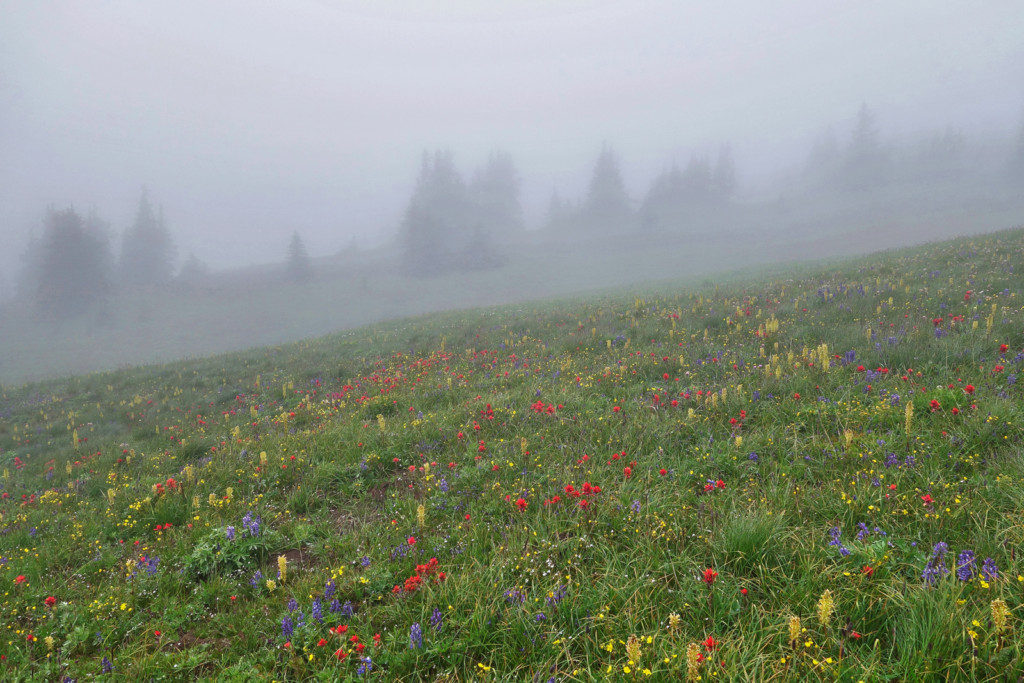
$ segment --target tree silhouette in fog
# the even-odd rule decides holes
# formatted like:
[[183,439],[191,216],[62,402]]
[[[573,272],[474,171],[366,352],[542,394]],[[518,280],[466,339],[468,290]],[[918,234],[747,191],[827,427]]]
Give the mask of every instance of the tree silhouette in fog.
[[91,305],[103,299],[109,292],[109,272],[112,260],[102,224],[94,211],[85,222],[73,208],[59,210],[50,209],[47,214],[42,236],[31,244],[27,258],[24,288],[31,295],[38,310],[46,316],[55,319],[71,318],[87,310]]
[[583,225],[581,227],[589,232],[602,233],[622,232],[632,227],[634,220],[634,214],[629,197],[625,189],[618,159],[611,147],[605,144],[596,160],[581,217]]
[[293,232],[287,251],[286,260],[286,275],[287,279],[293,282],[306,282],[312,279],[312,264],[306,248],[298,232]]
[[508,152],[492,152],[484,166],[477,170],[469,187],[470,197],[474,213],[472,221],[474,230],[478,229],[500,242],[505,243],[519,239],[524,229],[522,211],[520,200],[520,180],[511,156]]
[[840,182],[844,189],[860,192],[865,192],[877,189],[885,184],[889,179],[891,168],[891,161],[886,150],[881,143],[880,134],[875,115],[864,103],[858,112],[842,171]]
[[[501,261],[493,247],[494,236],[480,214],[481,203],[477,203],[458,172],[451,151],[424,152],[417,182],[403,219],[400,236],[403,268],[409,274],[416,276],[434,276],[448,271],[492,267]],[[490,216],[506,229],[514,229],[518,190],[488,191]],[[515,177],[513,168],[505,161],[499,159],[495,165],[500,171],[491,173],[486,170],[481,174],[481,184],[491,189],[491,182],[483,180],[491,176],[507,180]],[[515,204],[509,199],[514,193],[516,197]]]
[[148,197],[148,192],[144,189],[141,195],[134,223],[125,233],[123,237],[120,264],[121,281],[128,286],[140,286],[164,284],[170,281],[173,275],[176,250],[171,236],[165,224],[161,210],[159,214],[155,213]]

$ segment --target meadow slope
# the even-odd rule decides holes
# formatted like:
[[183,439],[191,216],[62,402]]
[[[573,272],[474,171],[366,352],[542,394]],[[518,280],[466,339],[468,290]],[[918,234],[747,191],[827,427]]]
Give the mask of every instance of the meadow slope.
[[1020,619],[1024,561],[1016,554],[1024,537],[1024,406],[1017,378],[1024,355],[1024,230],[1014,230],[859,258],[778,277],[721,282],[704,288],[652,287],[647,292],[448,313],[387,323],[309,341],[206,359],[6,388],[0,401],[0,637],[0,676],[6,679],[437,680],[809,680],[1014,679],[1024,672]]

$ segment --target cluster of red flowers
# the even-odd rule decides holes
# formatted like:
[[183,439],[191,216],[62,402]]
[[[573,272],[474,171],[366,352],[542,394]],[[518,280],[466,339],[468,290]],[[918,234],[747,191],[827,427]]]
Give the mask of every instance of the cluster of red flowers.
[[[583,496],[591,496],[603,492],[600,486],[593,485],[589,482],[585,482],[579,490],[572,484],[567,484],[564,489],[567,495],[578,499],[578,506],[583,509],[588,509],[590,502]],[[561,496],[556,495],[551,498],[544,501],[545,506],[556,504],[562,500]]]
[[719,479],[712,483],[710,480],[704,484],[703,490],[705,493],[709,493],[716,489],[723,490],[727,487],[723,479]]
[[164,483],[158,482],[155,486],[156,495],[162,495],[169,491],[176,491],[179,487],[179,483],[172,477],[168,477]]
[[535,413],[540,414],[544,413],[551,414],[555,414],[556,410],[564,407],[561,403],[557,407],[553,404],[546,404],[539,399],[530,405],[531,408]]
[[[351,644],[355,653],[360,654],[365,650],[365,644],[361,642],[358,635],[353,634],[346,639]],[[330,632],[344,638],[350,628],[346,625],[339,625],[329,630]],[[334,653],[335,657],[340,661],[345,660],[349,655],[343,644]],[[381,635],[378,633],[373,636],[373,643],[375,647],[379,646],[381,642]],[[317,647],[323,647],[329,642],[322,637],[317,643]],[[290,642],[285,644],[285,648],[290,647]]]
[[[430,559],[428,563],[416,565],[415,570],[415,574],[407,578],[404,583],[404,592],[409,593],[414,592],[423,585],[425,578],[432,579],[433,583],[437,584],[445,581],[446,577],[445,572],[438,570],[438,561],[436,557]],[[391,591],[396,594],[403,592],[403,586],[396,584]]]

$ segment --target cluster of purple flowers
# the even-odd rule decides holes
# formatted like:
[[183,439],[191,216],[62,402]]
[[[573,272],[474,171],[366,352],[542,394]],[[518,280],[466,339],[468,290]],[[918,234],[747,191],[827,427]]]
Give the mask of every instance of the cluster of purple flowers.
[[432,612],[430,620],[431,625],[434,627],[435,631],[440,632],[443,626],[443,613],[439,609],[435,607]]
[[422,630],[418,621],[412,624],[410,631],[410,642],[409,649],[419,649],[423,647]]
[[[959,581],[966,582],[978,577],[991,581],[997,579],[999,574],[998,568],[993,558],[989,557],[985,559],[979,572],[975,552],[966,548],[957,555],[955,566],[955,576]],[[928,586],[934,585],[943,576],[949,573],[949,569],[946,567],[944,558],[948,551],[948,545],[944,542],[939,542],[934,547],[932,553],[922,573],[922,578]]]
[[261,516],[258,515],[254,517],[252,511],[250,511],[243,517],[242,524],[250,537],[254,537],[259,536],[261,529]]
[[555,606],[559,604],[566,595],[568,591],[568,585],[559,585],[552,591],[552,595],[547,598],[546,601],[549,606]]
[[847,556],[852,552],[844,546],[841,540],[841,530],[838,526],[834,526],[829,531],[830,540],[829,545],[837,548],[841,556]]

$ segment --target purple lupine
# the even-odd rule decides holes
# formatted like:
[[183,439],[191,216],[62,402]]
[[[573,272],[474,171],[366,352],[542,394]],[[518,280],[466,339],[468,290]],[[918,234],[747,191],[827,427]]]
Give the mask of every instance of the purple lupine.
[[559,604],[566,595],[568,591],[568,585],[559,585],[552,591],[552,595],[546,598],[546,601],[549,606],[555,606]]
[[288,612],[294,612],[298,609],[299,605],[295,598],[290,598],[287,604]]
[[330,600],[334,595],[336,591],[336,586],[334,580],[328,580],[325,585],[324,594],[324,599]]
[[260,535],[261,518],[258,514],[254,519],[252,511],[249,511],[243,518],[242,523],[251,538]]
[[369,673],[373,668],[372,659],[368,656],[361,659],[361,663],[356,670],[356,675],[363,676]]
[[329,607],[329,611],[333,613],[337,613],[342,609],[340,601],[335,597],[331,602]]
[[227,526],[225,530],[225,534],[228,541],[235,541],[235,526]]
[[101,662],[101,672],[105,674],[113,672],[114,667],[111,661],[104,655]]
[[430,622],[436,631],[440,632],[443,626],[443,614],[440,610],[435,607],[432,612]]
[[841,556],[847,556],[852,552],[844,546],[841,541],[841,531],[838,526],[834,526],[829,531],[830,540],[829,545],[837,547],[837,548]]
[[994,560],[989,557],[984,560],[981,570],[982,577],[990,581],[995,580],[998,576],[998,570]]
[[409,649],[419,649],[423,647],[422,631],[419,622],[412,623],[410,630],[410,642]]
[[956,566],[956,577],[961,581],[968,581],[975,576],[976,568],[976,560],[974,552],[970,550],[964,550],[958,555]]
[[250,581],[250,585],[254,588],[258,588],[263,580],[263,576],[261,571],[257,570],[254,574]]
[[351,601],[346,601],[340,608],[341,615],[349,617],[353,616],[354,612],[354,608]]
[[315,598],[312,602],[311,611],[311,616],[318,622],[322,622],[322,607],[321,602],[319,598]]

